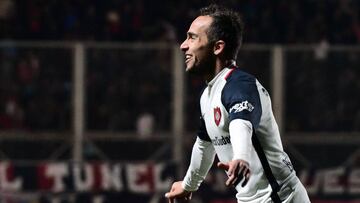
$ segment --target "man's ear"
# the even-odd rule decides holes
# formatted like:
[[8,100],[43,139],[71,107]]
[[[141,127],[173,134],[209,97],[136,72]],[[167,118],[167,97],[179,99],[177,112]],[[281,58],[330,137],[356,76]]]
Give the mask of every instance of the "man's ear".
[[223,40],[219,40],[215,42],[213,50],[214,54],[218,56],[219,55],[223,53],[224,51],[225,46],[225,42]]

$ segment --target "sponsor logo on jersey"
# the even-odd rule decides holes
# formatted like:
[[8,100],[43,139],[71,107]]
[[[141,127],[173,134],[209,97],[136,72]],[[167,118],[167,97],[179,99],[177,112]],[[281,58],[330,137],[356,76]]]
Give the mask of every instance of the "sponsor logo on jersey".
[[254,108],[254,107],[250,102],[246,101],[242,101],[241,103],[238,103],[234,105],[231,107],[229,112],[232,113],[236,113],[240,112],[244,110],[246,110],[250,112],[252,112]]
[[222,114],[221,116],[221,111],[219,107],[215,107],[217,108],[214,108],[214,119],[217,126],[219,126],[219,125],[221,118]]
[[294,168],[290,160],[286,155],[282,160],[282,161],[289,169],[291,173],[294,169]]
[[211,139],[212,142],[214,146],[220,146],[228,144],[231,144],[230,136],[221,136],[219,139],[216,135],[215,138],[216,139]]

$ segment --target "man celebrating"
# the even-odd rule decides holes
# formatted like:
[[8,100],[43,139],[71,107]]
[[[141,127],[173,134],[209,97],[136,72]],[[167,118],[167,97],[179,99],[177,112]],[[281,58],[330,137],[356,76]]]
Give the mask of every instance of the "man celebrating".
[[243,25],[238,14],[231,10],[215,5],[211,5],[200,10],[200,14],[192,23],[187,33],[187,37],[180,47],[185,54],[186,72],[203,76],[207,84],[200,98],[201,114],[201,126],[194,144],[190,164],[184,179],[173,184],[171,190],[164,195],[173,203],[175,199],[183,201],[187,201],[191,199],[192,192],[197,190],[212,165],[216,153],[220,161],[217,166],[225,170],[228,176],[225,185],[235,187],[237,191],[237,202],[266,203],[264,202],[306,203],[310,201],[304,187],[298,179],[287,154],[283,150],[278,127],[272,112],[271,102],[269,94],[256,78],[237,67],[235,62],[242,40]]

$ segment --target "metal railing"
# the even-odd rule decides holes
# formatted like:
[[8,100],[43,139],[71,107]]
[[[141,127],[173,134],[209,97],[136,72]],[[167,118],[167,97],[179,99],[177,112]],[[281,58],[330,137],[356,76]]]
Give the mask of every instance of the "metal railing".
[[[136,100],[134,106],[123,106],[115,108],[117,105],[111,103],[112,97],[101,104],[97,101],[107,99],[91,94],[95,91],[102,92],[88,85],[100,75],[106,81],[108,76],[114,76],[110,80],[117,82],[115,73],[119,74],[120,81],[127,77],[131,78],[131,82],[116,83],[113,89],[103,91],[116,91],[128,88],[131,95],[136,95],[140,89],[132,89],[131,84],[141,84],[141,79],[148,76],[150,84],[166,79],[170,81],[166,86],[167,90],[162,90],[156,95],[169,94],[170,96],[159,99],[159,107],[153,108],[153,114],[161,114],[162,125],[148,140],[163,140],[163,147],[158,147],[161,152],[154,151],[154,153],[172,153],[172,159],[180,163],[183,159],[184,149],[182,142],[190,137],[185,135],[194,130],[187,125],[197,122],[197,116],[192,109],[198,102],[195,95],[191,92],[194,87],[186,88],[186,81],[190,79],[184,75],[183,56],[176,44],[138,43],[55,42],[1,42],[2,64],[0,71],[5,72],[4,62],[12,68],[18,68],[20,62],[28,54],[37,56],[40,62],[48,60],[40,71],[44,72],[53,68],[66,71],[67,78],[60,82],[67,83],[68,108],[60,109],[68,116],[63,128],[31,130],[23,129],[1,130],[0,135],[1,142],[12,140],[25,140],[33,142],[40,140],[63,141],[49,158],[61,157],[61,153],[68,153],[66,157],[76,161],[82,161],[84,157],[84,147],[93,146],[99,157],[106,158],[106,153],[101,153],[102,149],[96,145],[96,141],[123,142],[131,140],[145,140],[137,136],[136,128],[122,130],[122,128],[109,129],[91,125],[105,118],[95,115],[91,111],[100,111],[107,103],[118,111],[122,109],[130,112],[123,117],[113,119],[115,123],[130,120],[135,123],[132,111],[136,111],[139,107],[152,100],[156,102],[157,98],[140,98]],[[271,92],[275,116],[283,134],[283,138],[286,144],[304,142],[311,145],[313,140],[326,143],[334,140],[347,143],[351,140],[358,143],[358,135],[357,130],[350,127],[345,130],[330,131],[314,130],[308,130],[306,125],[296,120],[294,126],[306,126],[303,128],[293,127],[288,123],[293,122],[297,112],[293,113],[291,109],[298,109],[305,112],[307,108],[291,100],[292,96],[289,91],[300,92],[295,96],[314,97],[314,93],[308,96],[306,91],[301,93],[301,86],[292,85],[294,77],[307,77],[309,70],[329,65],[334,60],[332,56],[318,59],[314,55],[317,45],[299,45],[291,46],[269,45],[245,45],[238,56],[238,64],[264,80],[265,85]],[[347,54],[358,54],[360,47],[350,46],[332,46],[325,50],[326,54],[346,58]],[[344,64],[348,64],[351,70],[357,73],[358,60],[349,58],[337,60],[345,60]],[[111,93],[119,101],[123,102],[130,98],[121,94]],[[317,136],[305,137],[309,134],[325,134],[324,138],[333,135],[330,139],[324,139]],[[303,73],[292,69],[297,64],[301,67],[303,62]],[[99,84],[105,87],[111,83],[99,83],[95,81],[95,85]],[[321,78],[329,72],[324,73],[312,76]],[[341,65],[335,64],[329,71],[333,71]],[[159,82],[154,88],[165,88]],[[28,88],[27,84],[21,85],[17,88]],[[2,158],[10,157],[3,151]],[[89,117],[93,117],[94,123],[89,122]],[[325,92],[325,97],[330,99],[329,93]],[[165,70],[170,72],[160,76]],[[155,75],[145,75],[153,72]],[[32,105],[31,101],[25,105]],[[291,85],[294,89],[288,90]],[[144,66],[147,71],[143,73]],[[55,73],[54,79],[58,80]],[[358,109],[353,106],[354,111]],[[95,104],[90,105],[90,101]],[[108,68],[112,66],[117,68]]]

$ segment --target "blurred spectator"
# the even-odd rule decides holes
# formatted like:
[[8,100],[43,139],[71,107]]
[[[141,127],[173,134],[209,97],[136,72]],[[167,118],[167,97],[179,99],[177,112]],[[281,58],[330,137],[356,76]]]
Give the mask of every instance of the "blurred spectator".
[[315,59],[320,60],[325,60],[327,58],[329,49],[329,44],[326,39],[322,39],[316,47],[315,50]]
[[149,113],[141,113],[137,119],[136,124],[136,128],[138,135],[142,138],[147,138],[152,135],[153,135],[154,131],[155,120],[153,115]]
[[13,18],[15,14],[14,12],[15,6],[14,1],[12,0],[1,0],[0,3],[0,25],[1,29],[0,34],[0,38],[2,38],[7,39],[5,38],[11,37],[12,32],[12,24],[14,19]]
[[7,20],[12,16],[14,7],[14,3],[13,0],[2,0],[0,3],[0,19],[5,21],[6,20]]
[[15,97],[9,97],[5,102],[4,111],[2,112],[0,112],[0,129],[7,129],[5,130],[14,129],[22,129],[23,127],[24,114],[23,110],[19,105]]

